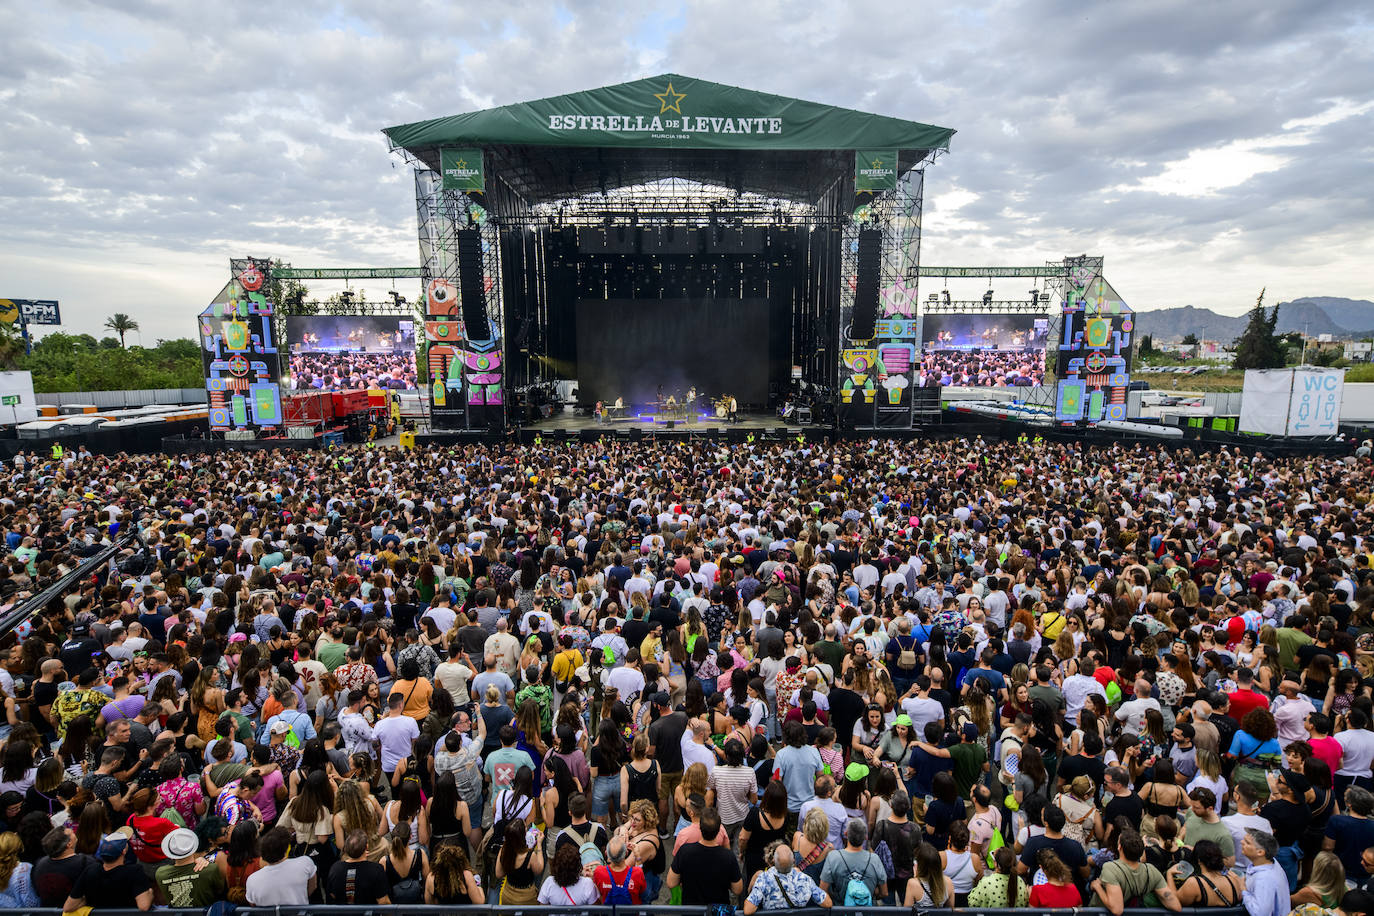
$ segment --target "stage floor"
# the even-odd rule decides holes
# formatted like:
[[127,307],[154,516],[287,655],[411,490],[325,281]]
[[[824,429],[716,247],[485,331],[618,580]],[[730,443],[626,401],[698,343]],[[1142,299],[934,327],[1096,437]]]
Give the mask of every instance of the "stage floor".
[[694,424],[667,414],[660,416],[644,412],[634,416],[610,419],[600,423],[592,416],[578,416],[571,413],[559,413],[550,418],[523,424],[525,430],[567,431],[602,430],[608,432],[631,429],[682,432],[717,432],[724,429],[759,430],[772,430],[781,427],[792,429],[804,429],[810,426],[780,419],[772,412],[739,413],[737,423],[730,423],[723,419],[698,417]]

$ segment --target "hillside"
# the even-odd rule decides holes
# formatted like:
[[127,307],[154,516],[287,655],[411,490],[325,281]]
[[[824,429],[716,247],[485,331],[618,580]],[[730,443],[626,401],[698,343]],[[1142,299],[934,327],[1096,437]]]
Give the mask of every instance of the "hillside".
[[[1304,297],[1280,304],[1278,330],[1281,334],[1292,331],[1313,335],[1328,334],[1338,337],[1360,336],[1374,330],[1374,302],[1333,297]],[[1229,343],[1241,334],[1247,321],[1247,316],[1225,316],[1206,308],[1190,306],[1136,312],[1137,334],[1151,334],[1161,342],[1181,339],[1191,333],[1202,339]]]

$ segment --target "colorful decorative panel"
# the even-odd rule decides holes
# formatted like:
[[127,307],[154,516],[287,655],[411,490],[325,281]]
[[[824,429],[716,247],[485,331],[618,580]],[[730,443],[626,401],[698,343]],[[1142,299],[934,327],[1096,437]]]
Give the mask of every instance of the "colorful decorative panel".
[[1133,313],[1095,267],[1079,265],[1071,268],[1061,305],[1063,316],[1061,335],[1057,345],[1056,419],[1063,422],[1125,420],[1134,322]]
[[231,281],[198,318],[210,427],[214,431],[221,431],[278,427],[282,421],[280,386],[280,360],[274,337],[274,306],[267,297],[270,262],[262,259],[236,259],[231,261]]

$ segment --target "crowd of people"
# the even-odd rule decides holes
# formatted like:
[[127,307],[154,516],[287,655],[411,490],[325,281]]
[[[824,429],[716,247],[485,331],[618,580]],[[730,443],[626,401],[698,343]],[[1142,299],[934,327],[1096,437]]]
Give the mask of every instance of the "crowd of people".
[[[77,581],[0,640],[0,908],[435,903],[552,905],[672,903],[759,911],[811,906],[1002,907],[1241,907],[1254,916],[1369,914],[1374,876],[1374,625],[1369,456],[1295,457],[1040,441],[929,440],[748,444],[640,441],[164,456],[18,455],[0,477],[0,610],[9,610],[80,567]],[[136,528],[142,539],[96,570],[85,559]]]
[[1042,384],[1045,372],[1045,353],[1044,349],[1018,350],[975,349],[971,350],[928,350],[922,353],[918,367],[917,387],[954,386],[981,387],[1034,387]]
[[289,363],[292,390],[301,391],[338,391],[374,388],[401,390],[416,390],[419,385],[414,351],[387,353],[359,352],[292,352]]

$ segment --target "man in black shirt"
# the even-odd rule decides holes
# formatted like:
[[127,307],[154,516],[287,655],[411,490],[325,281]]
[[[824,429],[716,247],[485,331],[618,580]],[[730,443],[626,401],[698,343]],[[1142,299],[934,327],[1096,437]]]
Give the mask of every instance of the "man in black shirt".
[[702,837],[699,841],[686,844],[674,854],[672,864],[666,876],[666,885],[670,888],[682,886],[682,903],[686,905],[731,904],[733,895],[743,891],[743,882],[738,860],[728,847],[721,846],[717,840],[720,833],[720,819],[715,807],[707,807],[702,812],[699,823]]
[[345,839],[342,859],[331,867],[326,885],[327,902],[336,905],[389,905],[391,890],[384,867],[366,859],[368,837],[364,831],[354,829]]
[[835,730],[841,744],[847,746],[853,734],[854,726],[864,714],[866,704],[862,696],[851,689],[854,681],[854,671],[852,669],[843,675],[843,686],[837,683],[828,695],[830,721]]
[[1131,790],[1129,774],[1123,767],[1111,766],[1104,771],[1105,802],[1100,813],[1095,815],[1094,831],[1100,841],[1105,837],[1107,828],[1111,824],[1119,817],[1124,816],[1135,829],[1139,829],[1143,812],[1143,800]]
[[574,849],[580,850],[583,843],[591,842],[598,848],[604,858],[609,837],[605,826],[587,819],[589,797],[581,793],[572,793],[568,799],[567,807],[571,822],[557,836],[555,843],[555,851],[560,847],[571,844]]
[[659,716],[648,728],[649,756],[657,760],[661,775],[659,806],[661,826],[669,824],[670,802],[683,774],[683,762],[681,748],[681,740],[688,724],[688,715],[683,711],[671,712],[669,694],[661,691],[652,697]]
[[1058,788],[1061,790],[1080,775],[1088,776],[1094,784],[1094,801],[1100,800],[1101,790],[1104,778],[1105,764],[1100,757],[1103,747],[1102,737],[1094,732],[1086,732],[1083,737],[1079,753],[1066,758],[1060,766],[1057,775]]
[[43,837],[42,846],[45,855],[33,867],[30,877],[30,881],[42,907],[59,908],[64,904],[78,878],[94,860],[90,856],[76,853],[76,835],[74,830],[65,826],[52,829]]
[[94,654],[98,654],[102,649],[101,643],[90,635],[90,614],[80,614],[71,629],[71,637],[63,643],[59,652],[59,656],[65,670],[71,672],[80,672],[91,667]]
[[63,910],[68,913],[88,905],[98,911],[104,909],[151,909],[153,890],[143,866],[137,861],[125,865],[128,839],[121,833],[112,833],[102,838],[97,847],[95,857],[74,883],[68,898],[63,905]]
[[1085,883],[1089,875],[1088,861],[1082,844],[1063,836],[1062,831],[1068,818],[1058,806],[1049,805],[1042,810],[1046,833],[1028,839],[1020,856],[1018,869],[1022,875],[1033,875],[1039,867],[1037,857],[1040,849],[1051,848],[1061,860],[1072,869],[1077,883]]

